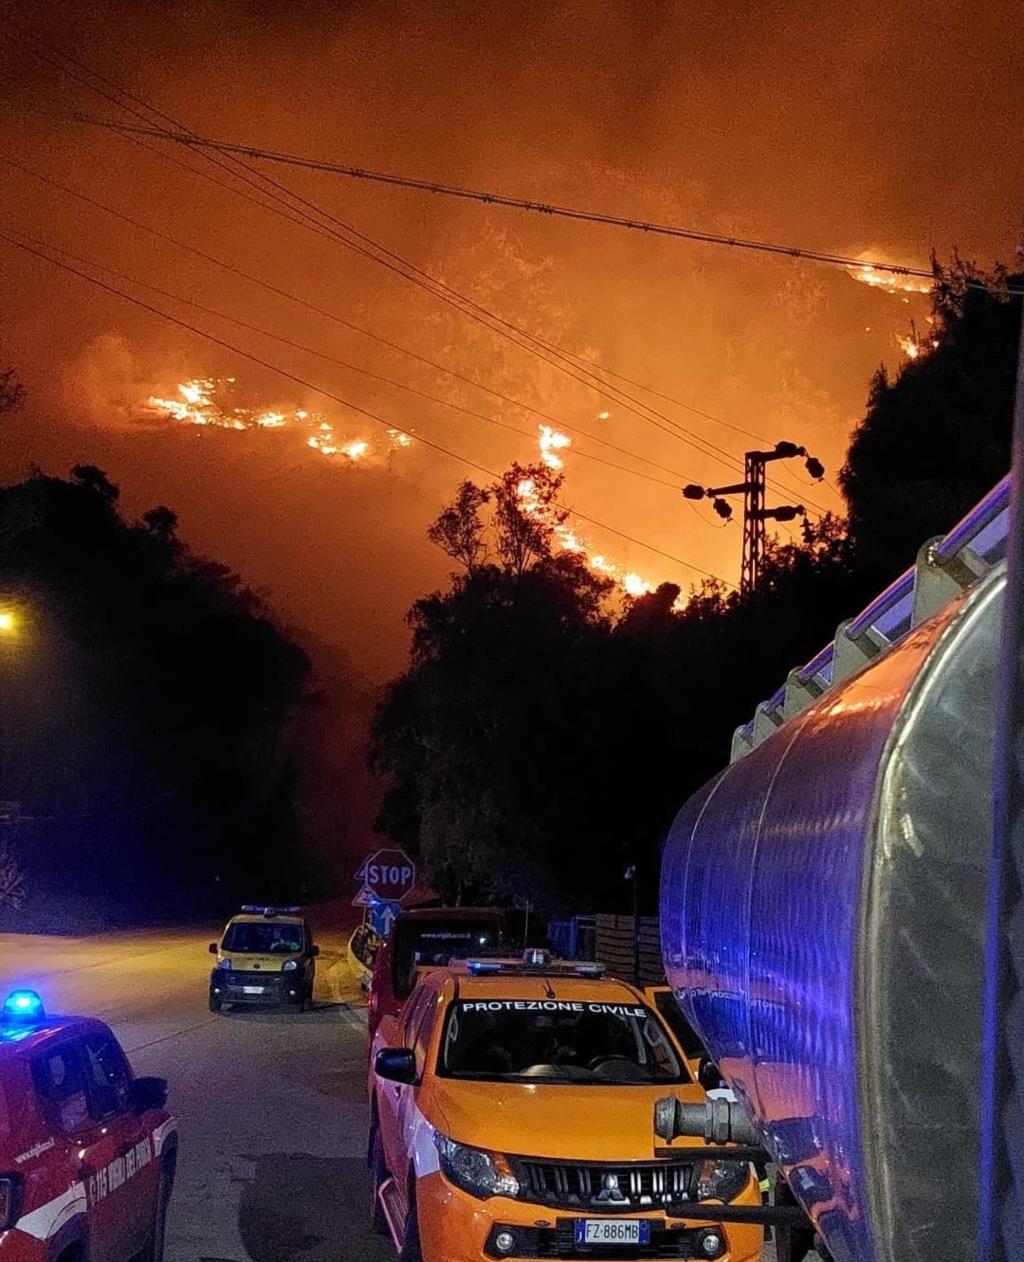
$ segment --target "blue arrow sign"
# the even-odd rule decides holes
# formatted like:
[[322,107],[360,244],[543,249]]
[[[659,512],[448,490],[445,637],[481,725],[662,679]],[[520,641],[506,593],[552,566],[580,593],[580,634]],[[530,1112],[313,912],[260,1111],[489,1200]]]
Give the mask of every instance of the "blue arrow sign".
[[380,937],[386,937],[394,920],[402,908],[399,903],[391,901],[376,901],[369,907],[369,920],[372,928]]

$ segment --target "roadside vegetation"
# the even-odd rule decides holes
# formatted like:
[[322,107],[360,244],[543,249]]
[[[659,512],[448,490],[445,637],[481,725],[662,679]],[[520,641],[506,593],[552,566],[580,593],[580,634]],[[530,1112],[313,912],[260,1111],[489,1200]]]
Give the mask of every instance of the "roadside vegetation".
[[195,913],[265,889],[280,898],[283,883],[298,892],[301,871],[294,803],[296,773],[291,738],[293,720],[312,702],[307,655],[276,626],[263,602],[226,567],[192,553],[177,537],[175,513],[159,506],[133,522],[119,511],[119,491],[98,467],[77,466],[67,480],[34,472],[19,484],[0,488],[0,602],[5,628],[0,637],[0,925],[58,929]]
[[[1009,298],[1005,286],[1022,282],[999,271],[984,289],[974,268],[959,261],[936,274],[931,321],[911,357],[894,376],[879,368],[839,479],[849,514],[808,525],[800,542],[772,546],[759,587],[745,596],[709,582],[683,595],[673,583],[621,604],[612,598],[611,586],[553,543],[560,484],[547,468],[513,469],[493,487],[464,483],[429,535],[457,564],[447,588],[416,601],[408,616],[413,638],[410,666],[388,689],[376,714],[371,764],[388,787],[377,825],[391,840],[418,855],[428,882],[446,900],[528,901],[546,910],[626,910],[633,896],[623,874],[635,866],[645,907],[654,907],[661,840],[682,801],[727,762],[732,733],[785,678],[788,669],[812,656],[850,616],[914,561],[921,543],[948,530],[1008,469],[1021,300]],[[515,487],[531,478],[548,514],[526,512]]]

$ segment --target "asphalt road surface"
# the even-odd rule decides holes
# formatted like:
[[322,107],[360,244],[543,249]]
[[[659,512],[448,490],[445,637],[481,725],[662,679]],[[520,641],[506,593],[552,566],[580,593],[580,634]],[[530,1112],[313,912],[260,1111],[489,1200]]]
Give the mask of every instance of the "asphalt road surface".
[[166,1262],[395,1262],[391,1244],[368,1229],[368,1181],[364,1158],[367,1128],[364,1009],[358,989],[345,961],[345,935],[318,927],[320,949],[314,1010],[300,1015],[274,1011],[208,1012],[207,1001],[210,958],[206,948],[215,931],[138,932],[80,939],[0,934],[0,995],[16,984],[38,989],[50,1010],[95,1015],[111,1024],[139,1074],[166,1076],[179,1126],[180,1158],[168,1226]]
[[390,1244],[369,1231],[365,1150],[368,1113],[365,1102],[365,1019],[358,989],[344,961],[344,935],[322,932],[314,1010],[300,1015],[271,1011],[209,1013],[207,1003],[210,958],[206,947],[217,931],[134,933],[79,939],[0,934],[0,995],[15,984],[37,988],[50,1010],[97,1015],[113,1027],[138,1073],[167,1076],[180,1134],[180,1162],[168,1225],[167,1262],[364,1262],[395,1262]]

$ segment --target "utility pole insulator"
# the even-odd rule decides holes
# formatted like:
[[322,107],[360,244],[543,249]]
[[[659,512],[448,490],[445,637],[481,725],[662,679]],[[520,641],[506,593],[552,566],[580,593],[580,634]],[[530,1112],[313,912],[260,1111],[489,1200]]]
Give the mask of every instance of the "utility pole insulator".
[[744,497],[744,532],[740,590],[743,595],[755,588],[760,575],[765,545],[765,520],[787,522],[799,517],[807,518],[804,505],[785,505],[770,509],[765,506],[766,484],[766,465],[776,460],[804,457],[806,471],[817,480],[823,478],[825,470],[821,462],[808,454],[806,448],[788,441],[779,441],[771,451],[748,451],[745,455],[745,477],[744,482],[721,487],[703,487],[694,483],[682,487],[682,496],[689,500],[711,499],[714,510],[722,519],[730,520],[733,508],[721,497],[741,493]]

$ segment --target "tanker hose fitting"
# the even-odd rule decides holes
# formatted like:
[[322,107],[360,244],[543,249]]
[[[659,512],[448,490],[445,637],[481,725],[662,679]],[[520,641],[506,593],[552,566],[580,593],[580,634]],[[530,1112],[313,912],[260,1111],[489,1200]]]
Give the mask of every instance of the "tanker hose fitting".
[[682,1136],[699,1137],[711,1144],[726,1144],[731,1143],[760,1147],[761,1139],[748,1116],[738,1102],[719,1098],[709,1099],[701,1103],[687,1103],[670,1096],[656,1102],[654,1128],[657,1137],[669,1143]]

